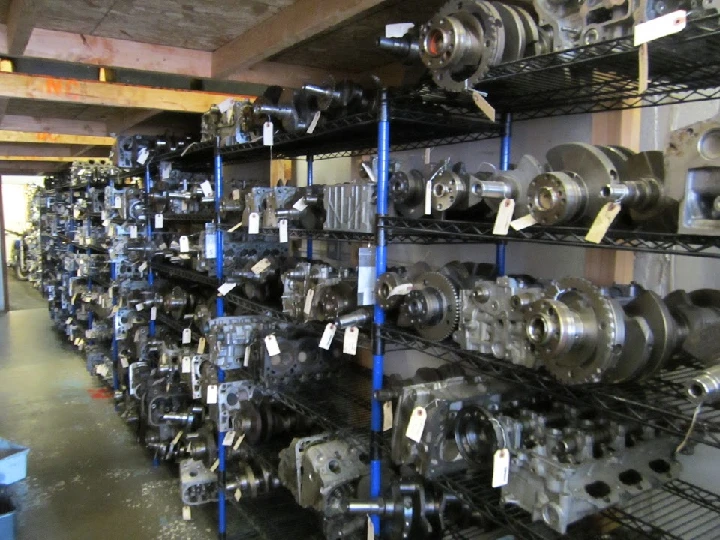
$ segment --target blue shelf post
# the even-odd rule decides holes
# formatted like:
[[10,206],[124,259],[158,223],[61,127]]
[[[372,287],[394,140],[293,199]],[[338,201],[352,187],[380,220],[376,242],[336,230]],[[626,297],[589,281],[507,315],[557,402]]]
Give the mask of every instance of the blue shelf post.
[[[312,154],[308,154],[306,158],[307,162],[307,187],[309,188],[313,185],[314,177],[314,157]],[[312,262],[313,256],[313,239],[309,233],[306,242],[307,259]]]
[[[87,229],[86,233],[90,232],[91,227],[90,223],[89,208],[87,205],[90,199],[90,192],[91,184],[89,180],[86,187],[86,195]],[[92,310],[88,310],[88,330],[91,330],[93,327],[93,314]],[[91,273],[90,271],[87,278],[87,283],[88,291],[91,292],[93,291]],[[87,248],[86,253],[88,256],[88,263],[91,259],[92,249]],[[88,345],[94,341],[92,340],[88,340]]]
[[[511,130],[512,122],[512,117],[511,113],[503,113],[503,131],[501,140],[500,159],[499,169],[506,172],[510,168],[511,138],[512,134]],[[496,267],[498,275],[502,276],[506,275],[506,253],[507,241],[498,241],[496,244]]]
[[[371,408],[370,469],[370,498],[375,499],[381,496],[381,452],[383,413],[383,404],[375,398],[375,393],[382,389],[383,383],[385,348],[381,334],[381,330],[385,320],[385,313],[376,301],[374,308],[373,341],[372,397]],[[376,273],[378,277],[386,272],[387,260],[386,239],[384,225],[384,219],[387,215],[388,201],[388,185],[390,130],[387,91],[383,89],[381,97],[378,132],[377,209],[376,236]],[[380,518],[376,513],[371,518],[376,536],[380,536]]]
[[[224,276],[223,266],[224,258],[223,234],[220,225],[220,208],[223,195],[223,170],[222,157],[219,151],[219,139],[216,143],[214,159],[215,222],[216,226],[216,272],[218,284],[222,284]],[[225,448],[222,444],[226,433],[219,430],[217,443],[218,453],[218,538],[222,540],[226,539],[226,494],[225,490],[226,476],[226,461]],[[217,296],[216,305],[217,317],[224,317],[224,300],[223,296]],[[218,368],[218,383],[223,383],[225,379],[224,370]]]
[[[150,168],[150,163],[148,162],[145,168],[144,185],[144,189],[146,196],[146,203],[145,218],[146,225],[145,227],[146,237],[148,241],[152,241],[153,229],[150,212],[150,194],[152,183]],[[155,336],[156,328],[156,321],[150,320],[149,324],[148,335],[151,337]],[[148,268],[148,284],[152,290],[154,283],[154,274],[152,269]]]

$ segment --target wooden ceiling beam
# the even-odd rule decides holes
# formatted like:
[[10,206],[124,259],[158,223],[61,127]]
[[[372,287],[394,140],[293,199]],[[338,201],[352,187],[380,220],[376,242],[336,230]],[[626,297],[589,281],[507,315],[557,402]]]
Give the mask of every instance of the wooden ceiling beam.
[[255,96],[233,95],[185,90],[165,89],[109,83],[86,80],[64,79],[52,77],[14,73],[0,73],[0,97],[33,99],[123,108],[155,109],[169,111],[204,113],[213,105],[221,102],[230,97],[234,99],[253,99]]
[[28,156],[67,157],[71,157],[74,151],[72,147],[64,145],[20,144],[0,144],[0,155],[7,156]]
[[6,130],[28,132],[35,132],[58,133],[78,135],[108,136],[108,130],[105,122],[50,118],[19,115],[5,115],[0,121],[0,130]]
[[113,136],[121,135],[143,122],[162,112],[163,111],[152,109],[154,110],[121,111],[111,118],[108,118],[106,124],[107,128],[107,132]]
[[38,161],[7,161],[3,162],[0,162],[0,175],[8,175],[39,174],[52,173],[67,167],[67,164],[63,163],[47,161],[42,162]]
[[25,132],[10,130],[0,130],[0,143],[53,144],[90,146],[113,146],[115,141],[114,137],[64,134],[62,133],[42,132]]
[[12,56],[20,56],[24,54],[36,22],[39,0],[11,0],[8,12],[7,21],[6,41],[7,53]]
[[103,158],[99,157],[73,156],[45,156],[23,155],[4,155],[0,154],[0,163],[5,162],[42,162],[71,163],[74,161],[96,161]]
[[252,27],[229,43],[216,50],[212,55],[212,78],[224,78],[247,69],[304,40],[326,31],[382,3],[385,0],[299,0],[270,17]]

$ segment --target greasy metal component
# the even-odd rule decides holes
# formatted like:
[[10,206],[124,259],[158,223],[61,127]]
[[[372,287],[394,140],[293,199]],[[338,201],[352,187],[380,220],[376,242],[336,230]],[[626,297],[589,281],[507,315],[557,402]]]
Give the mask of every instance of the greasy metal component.
[[679,200],[678,233],[683,234],[720,236],[720,198],[720,114],[708,120],[694,123],[671,133],[665,153],[666,191],[670,199]]
[[542,295],[543,290],[541,286],[532,280],[521,277],[500,277],[495,280],[478,279],[460,291],[462,311],[458,329],[452,337],[463,349],[479,351],[484,354],[490,354],[499,359],[505,359],[515,364],[531,368],[536,367],[537,357],[530,349],[530,344],[526,338],[524,317],[521,308],[522,304],[528,304]]
[[502,56],[502,62],[511,62],[519,60],[524,57],[526,46],[526,38],[523,20],[514,7],[496,1],[491,3],[498,11],[504,32],[504,42],[505,44]]
[[186,309],[191,305],[191,298],[181,287],[176,286],[167,294],[163,297],[163,308],[165,312],[170,314],[174,319],[178,320],[182,319]]
[[391,53],[400,58],[406,60],[419,60],[420,56],[420,48],[417,33],[414,28],[403,36],[394,38],[388,37],[379,37],[377,43],[379,48]]
[[394,204],[394,208],[400,216],[415,219],[421,218],[424,214],[424,206],[426,182],[427,181],[423,173],[416,169],[412,169],[407,173],[399,171],[392,174],[389,181],[390,189],[390,197]]
[[677,334],[680,338],[679,348],[685,353],[707,365],[713,364],[716,359],[716,353],[720,346],[720,291],[713,289],[701,289],[690,292],[679,290],[671,292],[664,301],[678,326]]
[[238,369],[243,367],[246,354],[246,348],[252,344],[257,336],[263,335],[274,330],[277,326],[266,318],[255,316],[243,316],[239,317],[220,317],[207,321],[207,327],[206,338],[211,362],[223,370]]
[[256,498],[259,496],[270,493],[281,486],[280,480],[273,471],[269,470],[259,463],[252,462],[242,464],[239,472],[235,475],[230,475],[227,484],[225,486],[228,496],[234,496],[238,489],[242,498]]
[[456,211],[464,211],[474,207],[483,202],[478,185],[481,180],[489,180],[492,174],[488,172],[479,172],[474,175],[467,174],[463,163],[457,163],[452,169],[446,168],[432,177],[432,209],[437,212]]
[[366,89],[361,85],[350,80],[335,81],[332,76],[328,76],[324,84],[319,85],[307,84],[303,85],[302,90],[315,98],[317,110],[338,114],[349,114],[373,109],[376,103],[377,93],[374,88]]
[[373,306],[364,306],[359,309],[342,315],[337,318],[334,323],[337,329],[343,329],[353,327],[363,327],[368,325],[373,319]]
[[532,180],[543,172],[543,167],[535,158],[529,155],[523,155],[516,168],[506,171],[498,171],[490,177],[473,182],[471,189],[476,191],[483,201],[495,214],[498,210],[503,198],[510,198],[515,200],[514,217],[521,217],[529,213],[528,202],[528,188]]
[[[357,304],[356,294],[350,290],[355,291],[358,285],[358,275],[354,269],[344,268],[336,269],[324,263],[318,263],[312,264],[303,262],[282,274],[283,290],[282,300],[283,312],[298,320],[326,320],[333,321],[343,312],[353,310]],[[321,304],[326,296],[331,302],[327,307]],[[311,293],[313,298],[308,299]]]
[[430,271],[430,266],[424,262],[419,262],[407,267],[401,267],[393,271],[387,272],[378,277],[375,288],[375,296],[380,306],[387,311],[391,311],[397,308],[403,301],[405,295],[395,290],[395,294],[391,294],[396,287],[404,284],[411,285],[415,278],[423,273]]
[[330,285],[324,285],[320,284],[315,287],[314,304],[316,308],[317,317],[322,321],[334,321],[344,314],[353,311],[357,306],[357,287],[356,283],[346,281],[342,281],[338,283]]
[[[207,380],[217,386],[217,405],[207,405],[211,417],[216,424],[219,431],[225,432],[233,429],[236,412],[242,409],[244,403],[245,403],[261,394],[262,390],[253,381],[247,380],[242,380],[219,383]],[[208,385],[204,385],[202,390],[203,400],[207,403]]]
[[287,88],[281,89],[278,99],[274,100],[274,96],[270,97],[274,90],[271,86],[264,95],[256,99],[253,105],[255,117],[262,119],[268,115],[281,122],[283,130],[289,133],[295,133],[307,130],[317,109],[314,98],[306,92]]
[[324,224],[324,230],[334,230],[369,233],[374,232],[376,209],[375,203],[377,186],[373,183],[362,183],[358,182],[323,186],[323,200],[326,218]]
[[209,111],[203,114],[201,124],[201,142],[208,141],[212,142],[219,141],[219,146],[226,146],[249,142],[256,129],[252,102],[247,100],[237,101],[233,100],[230,104],[226,106],[224,112],[216,105],[212,106]]
[[716,401],[720,398],[720,365],[715,365],[702,373],[690,381],[687,385],[687,394],[689,399],[696,403],[712,403]]
[[307,430],[310,424],[303,415],[288,409],[281,404],[267,401],[256,402],[245,400],[240,402],[239,407],[232,415],[232,429],[245,435],[244,441],[252,445],[270,442],[273,438],[287,434],[297,435],[301,432]]
[[478,83],[487,72],[490,66],[500,63],[503,59],[505,46],[505,32],[500,14],[494,5],[481,0],[452,0],[443,6],[435,17],[420,28],[419,42],[420,46],[420,58],[430,70],[435,81],[438,85],[448,90],[461,91]]
[[202,461],[191,459],[183,459],[180,463],[179,469],[180,473],[180,492],[182,503],[189,506],[195,505],[199,505],[217,501],[217,474],[209,470]]
[[[473,378],[457,377],[441,381],[406,386],[402,388],[395,414],[391,458],[395,464],[411,466],[424,477],[430,478],[464,470],[472,465],[461,452],[462,439],[451,435],[456,432],[458,417],[456,412],[465,407],[474,406],[496,410],[500,403],[500,394],[505,388],[501,385],[488,383],[479,377]],[[417,407],[423,407],[427,415],[420,443],[406,436],[406,429]]]
[[595,217],[605,201],[601,196],[601,189],[621,177],[614,163],[601,148],[582,143],[568,143],[551,148],[546,155],[551,171],[541,174],[532,180],[528,188],[528,195],[530,212],[539,224],[549,225],[578,222]]

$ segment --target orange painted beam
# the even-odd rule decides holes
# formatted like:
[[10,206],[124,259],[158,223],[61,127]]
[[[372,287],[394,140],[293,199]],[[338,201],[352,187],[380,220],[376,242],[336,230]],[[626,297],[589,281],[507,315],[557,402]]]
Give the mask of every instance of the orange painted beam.
[[0,130],[0,143],[31,143],[54,144],[72,145],[95,146],[113,146],[115,142],[114,137],[82,135],[76,135],[45,132],[25,132],[9,130]]

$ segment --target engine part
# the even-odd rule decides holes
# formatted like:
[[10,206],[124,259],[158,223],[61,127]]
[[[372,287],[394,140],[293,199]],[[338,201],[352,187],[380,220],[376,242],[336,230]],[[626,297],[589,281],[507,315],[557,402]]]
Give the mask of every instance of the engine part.
[[174,319],[178,320],[182,319],[188,309],[192,308],[193,301],[191,296],[179,286],[176,286],[168,293],[163,298],[163,307],[165,312],[171,315]]
[[205,466],[203,462],[192,459],[185,459],[180,462],[180,493],[183,504],[191,506],[204,504],[217,501],[217,474],[211,471]]
[[690,381],[687,386],[687,393],[689,398],[696,403],[712,403],[716,401],[720,398],[720,365],[715,365]]
[[[464,470],[473,465],[467,462],[461,454],[461,446],[463,442],[460,438],[451,436],[459,424],[457,411],[467,407],[474,406],[495,410],[500,406],[501,394],[504,389],[501,385],[485,383],[482,378],[466,379],[462,376],[441,381],[407,386],[402,388],[394,419],[391,457],[395,464],[411,466],[422,476],[429,478]],[[406,432],[412,417],[418,413],[418,408],[422,408],[426,419],[418,441],[407,436]]]
[[219,368],[226,370],[243,368],[250,353],[248,347],[254,342],[257,337],[273,331],[277,328],[276,324],[258,316],[242,316],[240,317],[220,317],[207,321],[207,329],[206,338],[211,362]]
[[483,201],[479,193],[478,183],[480,179],[489,179],[491,173],[478,172],[475,176],[467,173],[463,163],[457,163],[453,168],[444,167],[442,171],[432,177],[432,209],[437,212],[460,211],[466,211],[477,206]]
[[282,435],[291,434],[296,436],[307,430],[311,424],[303,415],[289,409],[281,404],[269,401],[262,401],[256,402],[245,400],[240,403],[238,409],[232,414],[231,423],[232,429],[245,434],[245,441],[252,445],[264,443]]
[[516,168],[506,171],[498,171],[487,178],[487,174],[473,182],[471,189],[476,191],[486,205],[490,208],[493,213],[497,213],[503,199],[515,199],[514,217],[521,217],[529,213],[528,188],[532,180],[543,172],[543,168],[535,158],[529,155],[523,155]]
[[419,262],[409,267],[402,267],[385,273],[378,277],[375,288],[375,295],[380,306],[386,311],[393,311],[399,307],[403,301],[403,297],[412,290],[414,280],[422,274],[431,270],[430,266],[424,262]]
[[301,90],[286,88],[269,87],[262,96],[256,99],[253,105],[255,117],[270,116],[280,121],[284,131],[288,133],[305,132],[308,128],[317,109],[316,99],[308,93]]
[[358,182],[323,186],[323,199],[326,217],[323,229],[368,233],[374,232],[376,209],[375,201],[377,186],[373,183],[362,183]]
[[320,85],[308,84],[303,85],[302,90],[315,98],[317,109],[333,116],[337,116],[375,110],[378,94],[376,88],[366,89],[361,85],[350,80],[335,81],[330,75],[325,83]]
[[499,277],[495,281],[479,279],[460,291],[460,301],[462,308],[458,329],[452,337],[463,349],[474,350],[530,368],[536,367],[537,358],[531,349],[526,336],[524,315],[520,307],[529,303],[541,296],[543,288],[533,280],[523,277]]
[[269,493],[282,486],[279,479],[275,473],[257,463],[252,462],[242,464],[239,472],[234,475],[229,475],[230,478],[226,485],[226,490],[229,495],[234,495],[238,490],[243,498],[247,497],[254,498]]
[[229,103],[224,103],[222,110],[218,105],[214,105],[202,116],[201,131],[201,142],[213,142],[219,140],[220,146],[227,146],[249,142],[257,132],[252,102],[245,100],[237,101],[233,100]]
[[397,171],[391,175],[389,183],[390,197],[393,202],[396,212],[403,217],[415,219],[421,218],[424,214],[424,208],[426,181],[425,175],[420,170],[412,169],[407,173],[403,171]]
[[[602,190],[606,185],[616,182],[621,177],[616,165],[603,148],[581,143],[568,143],[551,148],[546,155],[551,171],[541,174],[533,179],[528,188],[528,196],[530,212],[538,223],[546,225],[581,222],[595,217],[605,201],[601,196]],[[618,154],[613,153],[611,157],[621,159]]]
[[296,200],[298,192],[298,188],[285,186],[279,186],[274,188],[265,199],[265,206],[263,214],[262,227],[267,228],[278,228],[278,218],[276,214],[278,210],[285,207],[291,201]]

